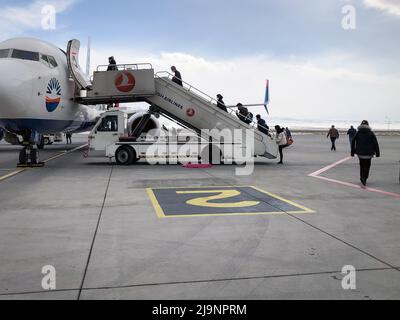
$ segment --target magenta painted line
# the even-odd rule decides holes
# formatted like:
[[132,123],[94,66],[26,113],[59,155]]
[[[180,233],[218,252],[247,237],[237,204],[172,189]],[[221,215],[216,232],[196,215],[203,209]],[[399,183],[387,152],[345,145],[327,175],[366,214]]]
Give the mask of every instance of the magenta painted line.
[[395,198],[400,199],[400,194],[396,193],[388,192],[383,190],[372,188],[366,187],[359,185],[347,182],[329,178],[320,176],[320,174],[321,174],[337,166],[342,163],[343,163],[347,161],[352,158],[351,157],[347,157],[343,159],[338,161],[333,164],[319,170],[313,173],[309,174],[309,176],[315,178],[326,181],[358,189],[365,190],[371,192],[377,193]]

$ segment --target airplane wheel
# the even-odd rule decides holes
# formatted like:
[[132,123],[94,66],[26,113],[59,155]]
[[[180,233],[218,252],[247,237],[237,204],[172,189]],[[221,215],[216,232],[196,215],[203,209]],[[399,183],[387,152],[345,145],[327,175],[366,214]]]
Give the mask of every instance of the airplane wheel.
[[118,165],[121,165],[126,166],[130,165],[134,162],[136,157],[135,152],[131,147],[125,146],[121,146],[121,147],[117,149],[115,156],[116,161]]
[[29,152],[31,152],[30,154],[31,162],[32,164],[36,164],[38,163],[37,159],[38,161],[38,154],[37,150],[33,149]]
[[25,164],[27,163],[27,159],[26,148],[24,148],[20,151],[19,156],[19,163],[21,164]]

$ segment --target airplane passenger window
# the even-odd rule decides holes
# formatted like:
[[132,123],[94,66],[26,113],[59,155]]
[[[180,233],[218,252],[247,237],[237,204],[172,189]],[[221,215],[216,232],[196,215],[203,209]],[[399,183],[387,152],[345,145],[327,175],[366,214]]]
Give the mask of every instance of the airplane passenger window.
[[11,49],[1,49],[0,52],[0,58],[8,58],[10,50]]
[[118,130],[118,117],[116,116],[108,116],[104,118],[103,117],[101,124],[98,126],[97,131],[102,132],[117,132]]
[[12,56],[12,58],[27,60],[35,61],[39,61],[39,53],[37,52],[25,51],[23,50],[13,49]]
[[58,66],[58,65],[54,57],[52,56],[48,56],[48,61],[49,59],[50,66],[54,68]]

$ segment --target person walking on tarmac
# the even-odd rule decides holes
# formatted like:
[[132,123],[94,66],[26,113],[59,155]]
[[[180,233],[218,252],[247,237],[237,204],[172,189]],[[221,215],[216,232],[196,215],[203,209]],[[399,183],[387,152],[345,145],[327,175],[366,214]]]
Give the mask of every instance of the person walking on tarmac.
[[334,125],[333,124],[327,135],[327,139],[328,138],[330,137],[332,144],[331,151],[336,151],[336,140],[339,139],[339,133],[337,129],[336,129]]
[[182,78],[181,73],[177,70],[175,66],[173,66],[172,65],[171,70],[174,74],[174,78],[173,76],[172,81],[173,82],[179,85],[179,86],[183,86]]
[[378,159],[380,156],[380,150],[378,142],[376,136],[371,129],[367,120],[363,120],[361,124],[358,128],[358,132],[357,133],[352,141],[351,154],[352,158],[356,153],[359,159],[360,169],[360,180],[363,185],[366,186],[369,176],[372,159],[375,155]]
[[67,144],[72,144],[72,134],[71,133],[67,133],[65,134],[66,138]]
[[261,115],[257,114],[259,115],[256,115],[257,123],[257,127],[259,131],[269,136],[270,136],[269,131],[269,127],[264,119],[261,118]]
[[283,164],[283,149],[287,147],[288,146],[287,139],[284,129],[282,128],[278,125],[275,126],[276,134],[276,139],[275,137],[276,143],[277,143],[279,148],[280,160],[278,163],[279,164]]
[[223,100],[223,96],[220,94],[218,94],[217,97],[218,101],[217,99],[217,107],[221,109],[226,112],[228,112],[227,108]]
[[352,142],[352,141],[355,136],[357,132],[357,131],[352,125],[348,131],[347,132],[348,137],[349,135],[349,140],[351,146]]
[[117,68],[117,64],[113,56],[109,57],[109,64],[107,70],[108,71],[115,71],[119,70]]

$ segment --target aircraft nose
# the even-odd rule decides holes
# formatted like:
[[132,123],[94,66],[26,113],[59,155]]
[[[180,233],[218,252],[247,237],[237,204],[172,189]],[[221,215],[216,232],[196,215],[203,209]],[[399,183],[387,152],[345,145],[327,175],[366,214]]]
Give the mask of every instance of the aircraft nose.
[[4,119],[11,118],[20,117],[26,113],[27,107],[32,100],[33,84],[32,72],[29,67],[21,60],[0,59],[0,118]]

